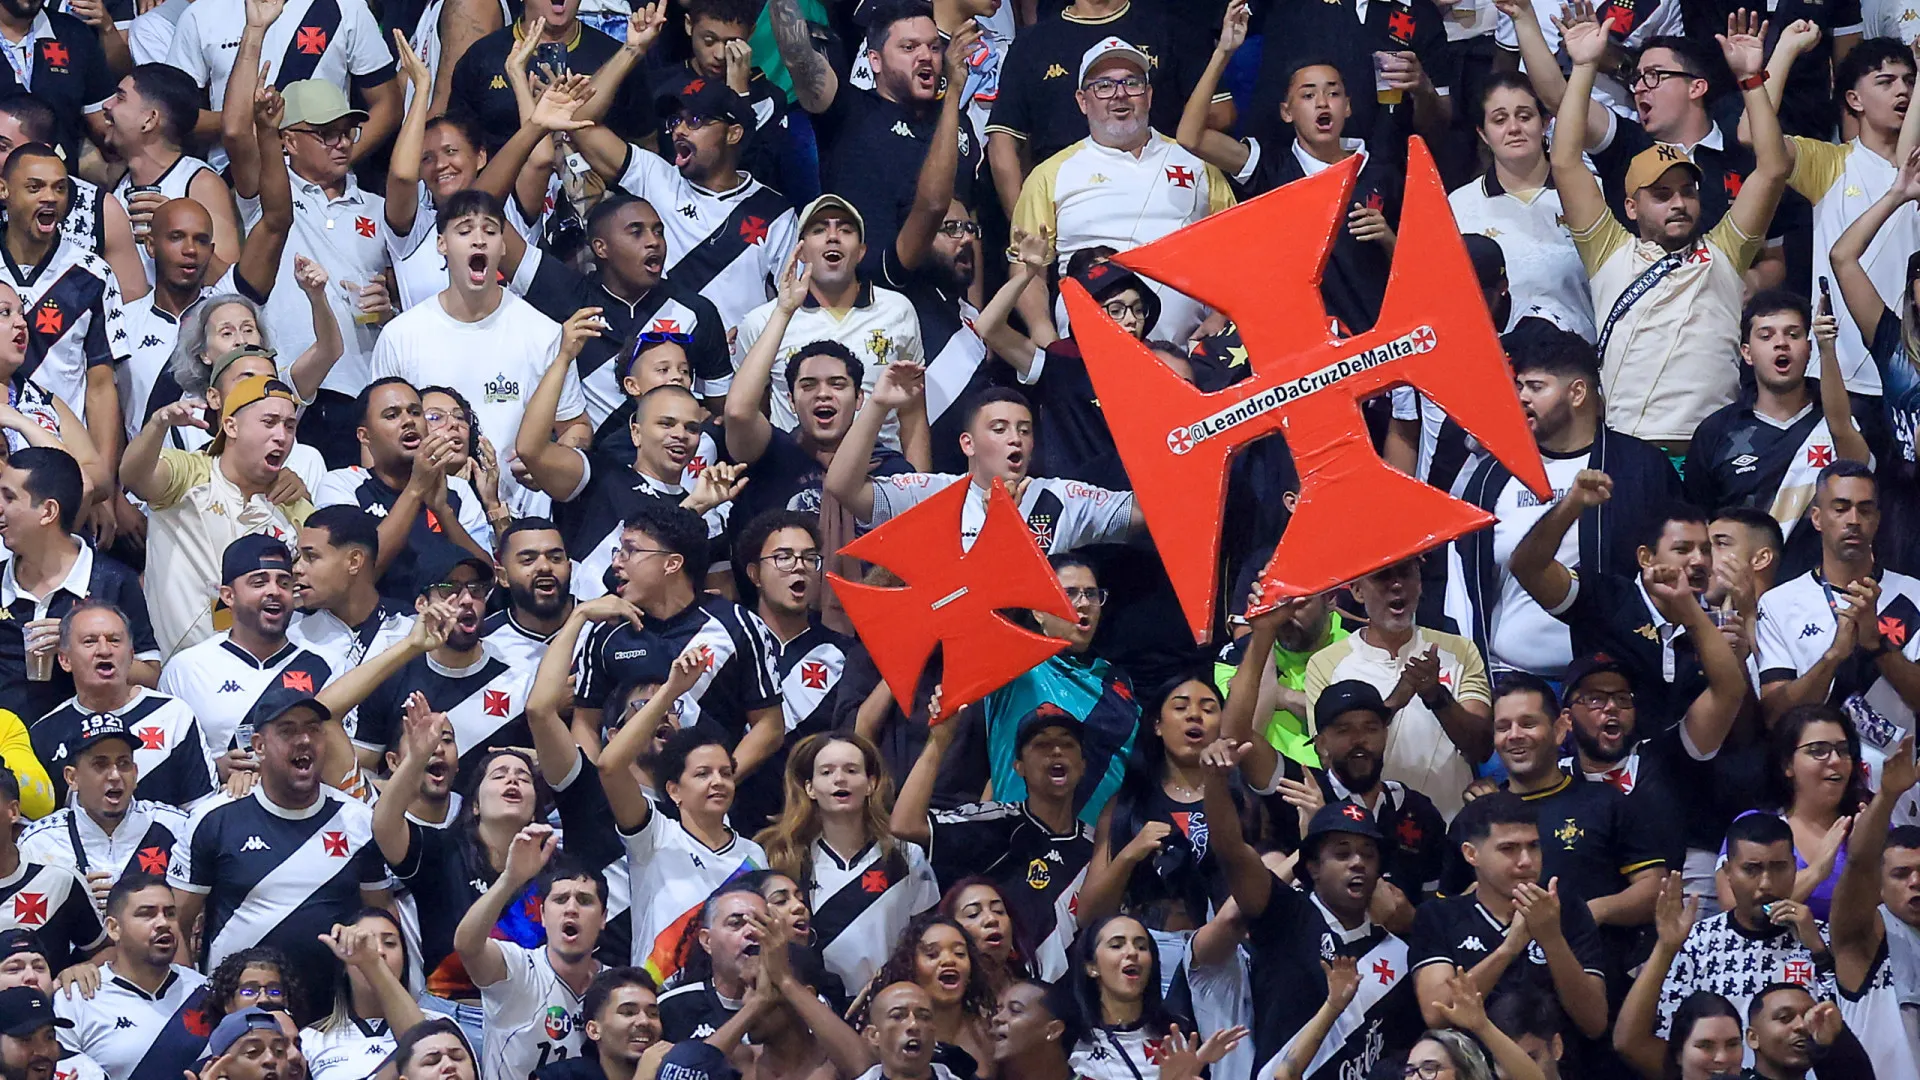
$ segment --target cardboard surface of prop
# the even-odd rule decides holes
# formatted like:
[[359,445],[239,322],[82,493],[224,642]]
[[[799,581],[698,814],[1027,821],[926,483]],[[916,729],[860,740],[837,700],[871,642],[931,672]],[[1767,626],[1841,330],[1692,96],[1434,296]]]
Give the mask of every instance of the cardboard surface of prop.
[[1269,433],[1283,433],[1302,479],[1297,507],[1260,581],[1256,615],[1281,599],[1329,589],[1493,522],[1492,516],[1388,466],[1372,447],[1359,403],[1395,386],[1410,385],[1440,406],[1543,500],[1552,493],[1513,385],[1513,379],[1430,154],[1418,138],[1410,140],[1408,174],[1393,267],[1376,326],[1345,339],[1332,337],[1319,284],[1361,163],[1358,156],[1119,255],[1113,261],[1219,309],[1236,321],[1253,375],[1213,394],[1195,389],[1107,317],[1079,282],[1062,282],[1071,325],[1141,508],[1197,641],[1207,638],[1219,585],[1220,531],[1230,455]]
[[901,588],[878,587],[830,575],[835,593],[897,701],[912,703],[921,675],[937,645],[942,653],[941,712],[947,718],[1067,647],[1068,642],[1023,629],[999,614],[1002,608],[1043,611],[1069,621],[1077,617],[1055,573],[1000,479],[993,480],[981,528],[970,548],[962,547],[962,518],[970,481],[963,479],[840,549],[840,553],[885,567],[906,582]]

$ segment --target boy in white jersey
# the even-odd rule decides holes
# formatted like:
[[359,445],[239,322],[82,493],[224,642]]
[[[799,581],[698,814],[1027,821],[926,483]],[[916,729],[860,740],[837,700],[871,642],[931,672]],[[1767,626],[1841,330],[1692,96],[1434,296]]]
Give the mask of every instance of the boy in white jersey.
[[[550,867],[559,840],[550,826],[535,823],[524,828],[512,839],[501,876],[466,913],[456,930],[454,942],[471,980],[480,988],[485,1019],[484,1080],[525,1080],[537,1067],[557,1058],[579,1056],[583,1047],[581,997],[602,965],[593,955],[606,915],[607,883],[602,875],[564,859]],[[547,943],[537,951],[490,937],[491,930],[507,906],[536,875],[541,879],[535,895],[540,901],[540,921],[547,931]]]

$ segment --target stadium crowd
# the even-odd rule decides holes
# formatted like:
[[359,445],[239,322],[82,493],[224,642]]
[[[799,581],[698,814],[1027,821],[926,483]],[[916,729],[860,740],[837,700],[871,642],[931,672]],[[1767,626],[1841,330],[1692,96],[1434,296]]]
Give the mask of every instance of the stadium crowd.
[[[1879,0],[1275,0],[0,0],[0,555],[0,1080],[1612,1080],[1910,1080],[1920,1073],[1920,110],[1913,109],[1920,11]],[[1373,329],[1388,293],[1414,136],[1430,149],[1553,491],[1543,499],[1412,384],[1365,403],[1366,435],[1384,462],[1485,511],[1494,523],[1316,596],[1254,602],[1302,485],[1283,433],[1244,445],[1225,475],[1217,619],[1196,642],[1142,511],[1060,296],[1068,277],[1181,380],[1217,392],[1287,359],[1250,355],[1233,320],[1312,310],[1313,296],[1232,313],[1108,259],[1342,162],[1357,178],[1339,221],[1288,223],[1332,236],[1318,295],[1334,338]],[[993,483],[1004,482],[1072,611],[1005,613],[1067,646],[976,703],[943,709],[939,665],[896,698],[827,578],[902,584],[841,548],[958,483],[963,546],[980,536]]]

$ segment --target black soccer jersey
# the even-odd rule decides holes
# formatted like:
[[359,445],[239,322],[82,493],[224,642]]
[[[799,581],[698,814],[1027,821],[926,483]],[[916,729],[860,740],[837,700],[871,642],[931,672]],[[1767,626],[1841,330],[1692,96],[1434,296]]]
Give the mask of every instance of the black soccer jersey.
[[1304,1080],[1338,1080],[1367,1076],[1383,1056],[1409,1049],[1424,1026],[1418,1009],[1407,942],[1369,921],[1349,931],[1315,898],[1274,878],[1266,908],[1248,921],[1256,1075],[1265,1075],[1268,1064],[1291,1049],[1294,1037],[1327,998],[1322,962],[1341,956],[1354,958],[1360,978],[1358,990],[1302,1073]]
[[[1386,842],[1381,845],[1382,877],[1402,892],[1410,903],[1417,905],[1440,889],[1442,870],[1448,846],[1447,827],[1444,818],[1425,795],[1395,781],[1382,781],[1380,799],[1370,809]],[[1328,804],[1345,798],[1360,801],[1324,770],[1306,770],[1291,758],[1281,758],[1285,776],[1298,781],[1310,774]],[[1264,797],[1269,813],[1270,826],[1288,847],[1298,844],[1298,816],[1277,794]]]
[[743,1003],[724,998],[706,981],[694,981],[667,988],[659,995],[658,1006],[663,1040],[674,1042],[703,1040],[718,1030],[739,1010]]
[[[1616,787],[1563,775],[1561,782],[1541,792],[1520,795],[1539,815],[1542,882],[1555,877],[1582,898],[1610,896],[1625,888],[1631,875],[1666,862],[1662,847],[1654,839],[1651,823],[1641,821],[1638,810]],[[1458,851],[1464,835],[1458,818],[1450,834],[1441,891],[1448,896],[1463,893],[1473,885],[1473,871]]]
[[1605,654],[1631,670],[1638,724],[1646,731],[1680,722],[1693,702],[1708,686],[1697,652],[1683,627],[1673,624],[1657,611],[1638,576],[1575,572],[1571,592],[1559,609],[1549,612],[1568,626],[1573,657]]
[[640,507],[651,504],[679,506],[687,495],[678,486],[663,483],[633,469],[630,461],[621,461],[599,452],[578,451],[585,471],[579,490],[564,500],[556,498],[552,512],[573,563],[573,589],[576,596],[593,597],[610,590],[610,570],[626,521],[635,517]]
[[73,1022],[73,1027],[56,1031],[64,1048],[86,1054],[114,1080],[175,1080],[203,1057],[211,1031],[220,1018],[210,1007],[206,977],[190,968],[175,964],[156,992],[151,994],[115,972],[111,962],[100,965],[100,986],[92,996],[58,993],[52,996],[56,1015]]
[[704,724],[721,736],[730,748],[737,745],[751,724],[752,713],[779,704],[777,684],[761,637],[750,628],[748,612],[722,597],[706,593],[675,615],[662,619],[647,615],[638,630],[623,620],[599,625],[590,633],[577,658],[576,704],[580,707],[606,709],[615,686],[666,682],[671,663],[690,645],[698,644],[712,650],[709,666],[679,703],[681,727]]
[[447,667],[426,654],[412,659],[400,672],[380,684],[358,708],[359,722],[353,740],[364,748],[384,751],[400,737],[405,703],[414,691],[423,694],[433,711],[445,713],[451,725],[460,759],[454,787],[463,791],[479,763],[491,747],[532,745],[525,713],[526,697],[534,671],[517,669],[483,650],[479,659],[464,668]]
[[1688,448],[1683,483],[1687,502],[1707,508],[1738,506],[1758,509],[1775,517],[1788,537],[1788,569],[1776,579],[1782,581],[1814,565],[1819,551],[1817,532],[1800,526],[1821,469],[1837,460],[1831,431],[1820,408],[1817,382],[1808,379],[1810,404],[1797,416],[1785,424],[1759,414],[1754,408],[1755,390],[1743,389],[1740,399],[1708,415],[1698,426]]
[[330,972],[338,963],[319,939],[336,923],[345,923],[365,902],[362,894],[388,888],[388,871],[372,838],[371,808],[324,787],[313,805],[296,811],[270,802],[261,786],[246,798],[212,800],[197,812],[175,847],[168,869],[168,882],[177,889],[205,896],[205,923],[199,960],[208,971],[232,953],[263,943],[283,950],[302,974]]
[[[122,719],[128,733],[139,740],[133,756],[139,774],[136,797],[182,808],[213,792],[214,773],[197,720],[184,701],[138,686],[130,702],[113,712]],[[57,805],[65,805],[68,791],[64,775],[71,747],[78,739],[82,724],[92,713],[71,698],[31,725],[29,732],[36,757],[47,766]]]
[[1043,979],[1058,979],[1066,971],[1066,951],[1075,930],[1076,900],[1093,853],[1093,828],[1076,820],[1068,834],[1056,835],[1022,803],[983,802],[929,814],[928,856],[943,893],[962,879],[977,874],[993,879],[1008,906],[1018,952]]
[[31,932],[41,944],[49,967],[57,973],[107,943],[106,933],[86,882],[67,866],[34,863],[22,858],[13,873],[0,878],[0,930],[19,928]]
[[[1447,963],[1468,972],[1501,945],[1508,924],[1501,922],[1479,902],[1473,892],[1430,901],[1418,908],[1410,937],[1409,960],[1415,970],[1434,963]],[[1585,901],[1563,885],[1559,890],[1562,934],[1573,954],[1588,974],[1604,978],[1606,957],[1597,929]],[[1494,993],[1531,992],[1551,997],[1555,993],[1543,948],[1537,941],[1530,943],[1523,956],[1506,967]]]
[[[1378,242],[1355,239],[1343,215],[1319,284],[1329,314],[1353,334],[1371,329],[1377,319],[1391,266],[1390,250]],[[1294,141],[1262,142],[1249,139],[1251,155],[1243,181],[1236,177],[1236,192],[1244,200],[1310,175]],[[1356,141],[1347,148],[1362,153],[1364,161],[1348,201],[1382,211],[1390,227],[1398,229],[1403,178],[1386,155],[1369,153]]]
[[932,433],[932,471],[939,473],[965,473],[968,465],[958,443],[965,403],[988,388],[1017,386],[1017,374],[1008,362],[990,353],[974,325],[979,313],[958,289],[940,279],[942,273],[926,263],[912,272],[901,267],[893,247],[882,252],[881,283],[903,294],[912,304],[919,319],[922,353],[926,360],[926,405]]
[[[870,276],[879,273],[882,253],[893,248],[899,227],[912,207],[920,168],[927,155],[938,121],[938,107],[917,109],[842,81],[829,108],[812,120],[820,139],[822,190],[836,193],[849,201],[863,216],[866,252],[861,269]],[[981,164],[982,146],[964,112],[959,121],[959,152],[954,191],[962,200],[977,206],[972,189]]]

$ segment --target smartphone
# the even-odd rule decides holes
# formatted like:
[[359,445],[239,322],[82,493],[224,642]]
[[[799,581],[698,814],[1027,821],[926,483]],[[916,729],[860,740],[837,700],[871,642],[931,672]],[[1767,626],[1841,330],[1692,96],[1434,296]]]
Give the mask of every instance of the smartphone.
[[548,67],[556,78],[570,73],[566,44],[559,42],[543,42],[537,46],[534,57],[536,69],[541,65]]
[[1833,311],[1829,281],[1825,276],[1819,276],[1818,281],[1820,298],[1819,315],[1831,315]]

